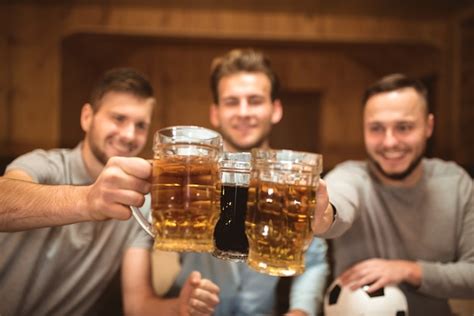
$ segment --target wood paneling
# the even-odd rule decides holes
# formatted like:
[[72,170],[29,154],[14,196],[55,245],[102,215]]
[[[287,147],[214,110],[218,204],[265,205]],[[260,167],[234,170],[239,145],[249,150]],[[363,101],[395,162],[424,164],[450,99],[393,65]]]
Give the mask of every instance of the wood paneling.
[[10,111],[11,103],[9,99],[11,86],[10,81],[11,73],[10,56],[9,39],[10,33],[8,11],[0,10],[0,61],[3,61],[0,73],[0,148],[5,147],[9,136],[9,121],[11,110]]
[[461,88],[460,95],[460,113],[458,127],[460,131],[472,131],[467,133],[464,132],[460,133],[460,154],[457,158],[463,163],[467,165],[470,161],[474,170],[474,133],[472,130],[472,124],[474,121],[474,14],[469,18],[465,19],[461,24],[461,63],[460,84]]
[[[117,66],[133,66],[145,72],[150,78],[156,90],[158,105],[152,124],[152,131],[168,125],[191,124],[209,127],[208,110],[211,100],[208,81],[209,67],[213,57],[235,47],[232,42],[210,40],[206,41],[108,35],[78,35],[69,37],[64,41],[63,52],[61,139],[62,146],[73,146],[83,136],[77,122],[81,107],[87,98],[93,81],[103,70]],[[360,47],[352,44],[318,45],[295,44],[288,48],[279,42],[268,41],[259,44],[252,41],[241,41],[242,47],[253,46],[262,50],[269,56],[280,77],[283,91],[320,95],[318,109],[312,115],[301,113],[297,116],[293,115],[296,122],[287,122],[286,126],[299,125],[318,127],[315,131],[300,132],[299,141],[286,138],[276,142],[279,147],[295,149],[295,143],[308,144],[314,142],[311,138],[317,137],[317,150],[325,154],[325,162],[328,168],[343,160],[364,157],[362,131],[362,108],[360,101],[364,88],[370,83],[389,70],[388,66],[380,69],[380,57],[375,49],[365,53],[366,62],[362,63],[355,53]],[[409,71],[414,59],[425,60],[434,66],[433,51],[426,49],[417,50],[413,47],[391,45],[392,56],[404,57],[408,62],[397,61],[400,70]],[[289,109],[296,100],[285,100],[284,109]],[[389,49],[386,44],[376,46],[381,50]],[[149,148],[143,155],[151,156]],[[84,51],[83,47],[95,48]]]
[[[79,111],[89,92],[91,82],[100,72],[112,66],[127,65],[139,68],[150,77],[157,91],[159,105],[154,114],[153,129],[166,125],[191,123],[208,126],[208,108],[210,97],[207,77],[211,58],[231,48],[246,46],[258,47],[269,53],[288,91],[310,91],[320,93],[320,111],[316,119],[320,127],[320,145],[329,166],[345,159],[363,156],[359,99],[365,86],[381,75],[396,71],[418,76],[436,78],[435,98],[438,118],[435,132],[434,153],[454,160],[463,142],[455,143],[458,131],[454,127],[462,112],[452,89],[457,77],[452,71],[458,63],[451,38],[453,30],[451,17],[443,18],[443,10],[458,9],[461,3],[445,6],[447,2],[437,1],[427,10],[433,10],[421,19],[396,13],[397,9],[366,1],[370,9],[358,11],[349,5],[345,8],[308,1],[298,4],[278,0],[273,9],[265,10],[265,3],[243,2],[238,5],[210,0],[187,6],[182,5],[186,0],[159,3],[122,1],[119,6],[97,1],[80,1],[73,4],[24,5],[2,5],[1,13],[10,19],[0,38],[0,57],[6,59],[10,72],[0,74],[0,82],[6,82],[0,91],[2,120],[9,122],[0,129],[0,140],[10,146],[1,149],[0,155],[15,155],[39,146],[48,148],[63,145],[71,145],[82,135],[79,126]],[[463,154],[466,163],[472,163],[471,156]]]

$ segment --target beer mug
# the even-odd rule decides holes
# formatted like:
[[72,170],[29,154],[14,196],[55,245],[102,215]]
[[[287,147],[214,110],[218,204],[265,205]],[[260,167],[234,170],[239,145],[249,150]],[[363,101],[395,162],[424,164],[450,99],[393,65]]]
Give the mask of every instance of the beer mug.
[[247,152],[236,153],[224,152],[219,162],[221,182],[220,216],[214,231],[214,240],[215,246],[213,254],[217,258],[235,261],[246,261],[248,254],[248,241],[245,232],[245,221],[247,206],[248,188],[250,180],[251,160],[251,155]]
[[252,163],[251,182],[249,188],[248,205],[246,221],[246,232],[249,242],[248,265],[255,270],[264,273],[277,276],[288,276],[300,274],[304,271],[304,254],[312,239],[311,223],[316,204],[316,192],[322,168],[322,156],[318,154],[285,150],[272,150],[252,149]]
[[138,209],[132,207],[133,215],[147,232],[155,238],[154,248],[167,251],[181,251],[210,252],[214,249],[213,236],[214,228],[219,216],[220,194],[220,182],[218,168],[218,161],[222,146],[222,139],[219,133],[202,127],[192,126],[172,126],[155,132],[153,148],[154,152],[151,193],[152,207],[152,224],[145,220]]

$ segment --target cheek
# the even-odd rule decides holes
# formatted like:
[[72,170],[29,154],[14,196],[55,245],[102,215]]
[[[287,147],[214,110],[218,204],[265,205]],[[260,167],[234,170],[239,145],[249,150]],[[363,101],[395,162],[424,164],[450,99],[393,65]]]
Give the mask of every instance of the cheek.
[[225,125],[223,126],[224,128],[226,124],[224,123],[231,121],[235,116],[232,111],[223,111],[217,115],[217,117],[219,125]]
[[272,125],[272,115],[271,111],[267,111],[262,109],[261,111],[255,113],[255,117],[262,123],[265,125],[270,126]]
[[421,134],[416,137],[409,139],[408,138],[406,142],[412,147],[415,148],[419,148],[420,150],[425,147],[426,141],[427,140],[424,135]]
[[143,132],[138,135],[137,134],[136,141],[136,142],[141,145],[142,145],[146,143],[148,133],[147,132]]
[[371,149],[377,147],[380,142],[381,144],[381,141],[379,137],[372,135],[364,134],[364,141],[367,149]]
[[113,122],[109,120],[100,120],[102,121],[97,121],[95,124],[95,128],[96,132],[100,133],[105,135],[110,134],[117,132],[118,128],[116,124]]

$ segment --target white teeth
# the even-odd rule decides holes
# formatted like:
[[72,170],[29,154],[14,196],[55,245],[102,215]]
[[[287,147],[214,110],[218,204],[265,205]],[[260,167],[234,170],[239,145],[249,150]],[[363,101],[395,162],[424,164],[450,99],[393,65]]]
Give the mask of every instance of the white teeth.
[[403,153],[384,153],[384,157],[388,159],[398,159],[403,157]]

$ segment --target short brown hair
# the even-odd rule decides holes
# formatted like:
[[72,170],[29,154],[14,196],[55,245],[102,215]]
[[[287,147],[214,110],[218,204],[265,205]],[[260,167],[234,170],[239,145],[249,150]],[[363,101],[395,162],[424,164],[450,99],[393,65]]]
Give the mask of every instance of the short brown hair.
[[144,75],[132,68],[114,68],[104,73],[104,74],[96,84],[92,90],[90,98],[90,103],[94,111],[96,111],[100,108],[101,100],[106,93],[114,91],[115,92],[124,92],[132,94],[143,99],[152,98],[154,95],[154,91],[151,85]]
[[426,87],[421,81],[407,76],[403,74],[396,73],[385,76],[367,88],[363,96],[362,100],[362,104],[365,106],[369,98],[377,94],[387,92],[393,91],[405,88],[412,88],[422,97],[424,101],[426,106],[427,114],[429,113],[428,92]]
[[279,91],[279,80],[271,65],[270,60],[260,52],[253,49],[235,49],[222,56],[215,58],[212,63],[211,68],[210,84],[214,103],[218,104],[219,100],[218,91],[218,86],[219,82],[223,77],[240,72],[260,72],[265,74],[271,82],[271,98],[273,102],[276,98],[277,99]]

